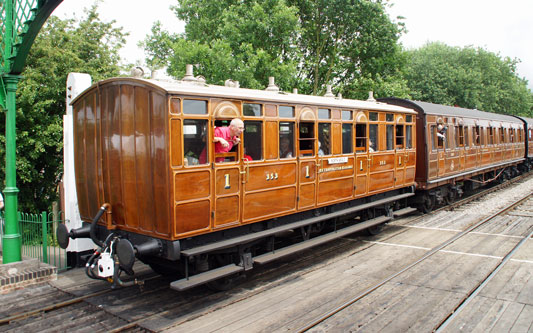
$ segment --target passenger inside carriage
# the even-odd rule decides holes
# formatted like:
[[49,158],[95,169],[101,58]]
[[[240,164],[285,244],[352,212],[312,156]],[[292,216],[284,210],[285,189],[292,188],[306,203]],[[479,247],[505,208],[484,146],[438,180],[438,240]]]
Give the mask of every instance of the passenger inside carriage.
[[282,137],[280,140],[280,158],[289,158],[293,157],[292,148],[292,146],[288,137]]
[[[230,121],[229,126],[217,126],[214,131],[214,137],[213,141],[215,144],[214,150],[216,154],[226,153],[231,152],[233,147],[240,143],[240,136],[244,131],[244,125],[243,121],[237,118],[235,118]],[[236,159],[233,157],[228,157],[220,156],[215,158],[215,162],[233,161]]]

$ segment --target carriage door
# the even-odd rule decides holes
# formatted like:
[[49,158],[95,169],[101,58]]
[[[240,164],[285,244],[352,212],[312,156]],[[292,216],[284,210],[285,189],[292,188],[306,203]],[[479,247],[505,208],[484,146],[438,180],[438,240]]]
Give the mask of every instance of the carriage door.
[[[243,201],[242,222],[247,223],[295,211],[297,190],[296,185],[296,160],[293,153],[294,135],[294,106],[279,106],[279,118],[290,118],[290,121],[276,119],[276,105],[265,104],[265,118],[260,117],[260,104],[252,104],[244,103],[243,106],[245,130],[243,134],[243,148],[245,152],[243,159],[243,180],[242,195]],[[251,114],[249,110],[253,105],[258,111]]]
[[368,120],[366,114],[360,110],[355,117],[355,133],[356,139],[355,143],[356,163],[356,181],[355,196],[364,196],[368,191],[368,173],[370,160],[368,150],[371,145],[368,141]]
[[437,147],[437,157],[438,161],[437,174],[439,176],[443,176],[446,171],[446,150],[448,141],[447,134],[447,128],[445,124],[442,119],[443,118],[438,118],[437,121],[436,131]]
[[316,131],[315,127],[316,119],[315,115],[312,109],[304,107],[300,112],[298,127],[298,148],[297,146],[299,175],[298,208],[300,209],[314,207],[316,202],[317,184],[317,166],[315,146],[316,136]]
[[408,154],[405,148],[405,126],[404,115],[396,115],[395,133],[394,137],[395,143],[395,159],[396,157],[395,187],[401,187],[406,182],[405,171],[406,166],[408,158]]
[[[217,127],[228,127],[233,118],[240,118],[240,102],[234,101],[228,101],[212,100],[212,104],[214,117],[211,124],[212,133],[210,136],[210,141],[213,152],[212,164],[214,170],[212,179],[214,186],[212,216],[212,227],[215,229],[226,226],[240,224],[241,206],[241,172],[242,170],[240,157],[242,153],[240,144],[234,145],[229,152],[216,152],[213,140],[215,136],[214,132]],[[240,139],[242,140],[242,134]]]

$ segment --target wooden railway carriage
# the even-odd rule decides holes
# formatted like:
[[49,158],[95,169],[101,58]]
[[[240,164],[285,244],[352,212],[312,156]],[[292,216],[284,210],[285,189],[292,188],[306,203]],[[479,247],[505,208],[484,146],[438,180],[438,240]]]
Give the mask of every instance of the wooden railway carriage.
[[[392,206],[398,207],[403,199],[413,195],[416,154],[415,112],[409,109],[372,101],[360,101],[331,97],[310,96],[280,92],[272,83],[265,91],[238,88],[231,80],[227,86],[212,86],[189,74],[181,81],[172,82],[129,78],[115,78],[95,84],[74,100],[75,166],[80,215],[85,222],[99,221],[92,231],[89,227],[62,233],[64,238],[91,237],[103,247],[102,251],[117,252],[121,270],[130,272],[135,255],[159,271],[180,271],[186,277],[172,285],[180,290],[247,269],[283,255],[277,248],[276,238],[280,233],[297,230],[310,247],[321,242],[309,236],[313,230],[331,228],[336,236],[342,216],[368,221],[355,228],[339,229],[348,232],[378,225],[392,218]],[[222,154],[214,152],[214,127],[227,125],[232,118],[242,118],[245,128],[240,143],[230,152]],[[301,245],[286,250],[285,255],[306,248]],[[203,271],[221,266],[215,274]],[[387,216],[375,217],[376,211]]]
[[463,193],[464,187],[472,187],[492,180],[496,178],[503,179],[517,173],[517,166],[524,162],[525,150],[525,135],[523,122],[515,117],[506,115],[416,101],[393,98],[385,98],[379,100],[387,103],[412,108],[418,112],[417,119],[417,136],[418,156],[416,172],[416,184],[420,195],[416,197],[422,201],[424,210],[431,209],[436,202],[452,201]]

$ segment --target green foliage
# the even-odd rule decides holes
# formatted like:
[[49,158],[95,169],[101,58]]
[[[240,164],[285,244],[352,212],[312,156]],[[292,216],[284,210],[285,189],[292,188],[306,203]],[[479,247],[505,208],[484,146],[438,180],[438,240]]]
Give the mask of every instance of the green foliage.
[[[19,209],[25,211],[37,211],[48,210],[52,202],[58,198],[57,187],[62,171],[62,117],[66,109],[66,79],[69,72],[82,72],[91,74],[95,81],[120,74],[118,50],[125,44],[125,34],[118,28],[113,27],[114,22],[105,23],[101,21],[96,11],[98,7],[94,6],[86,12],[86,17],[79,22],[75,20],[61,20],[56,17],[50,17],[35,41],[27,60],[23,78],[20,82],[17,93],[17,186],[19,190]],[[0,160],[5,161],[5,113],[0,113]],[[0,162],[0,180],[5,178],[5,165]]]
[[504,58],[481,48],[467,47],[463,48],[453,47],[440,43],[430,43],[416,50],[408,51],[409,60],[406,73],[412,98],[418,100],[447,105],[456,105],[467,108],[473,108],[493,112],[517,115],[532,116],[533,96],[531,92],[527,87],[527,80],[518,77],[516,70],[517,59]]
[[297,6],[302,24],[302,33],[297,43],[305,55],[302,59],[302,67],[299,73],[301,91],[313,94],[323,94],[325,84],[332,84],[342,91],[344,96],[352,98],[367,98],[369,90],[374,90],[377,95],[384,95],[394,84],[397,94],[404,95],[406,91],[405,83],[401,79],[402,58],[398,39],[403,31],[403,26],[393,23],[385,11],[386,1],[312,0],[289,0],[290,4]]
[[186,22],[185,35],[172,35],[162,30],[159,24],[154,25],[151,35],[146,38],[144,44],[148,56],[147,63],[154,68],[168,66],[169,74],[178,78],[182,77],[187,63],[198,64],[195,74],[204,75],[209,83],[221,84],[228,78],[239,81],[244,88],[265,88],[269,76],[275,76],[277,84],[284,90],[298,88],[302,93],[323,94],[326,84],[331,84],[346,97],[366,98],[369,89],[384,96],[391,92],[402,96],[406,95],[406,82],[402,78],[402,67],[404,59],[397,41],[403,30],[402,26],[391,22],[385,11],[385,1],[317,0],[269,0],[265,1],[209,0],[179,0],[179,6],[174,7],[177,17]]
[[180,0],[180,6],[174,8],[178,17],[186,21],[186,35],[172,35],[162,30],[160,24],[156,23],[152,29],[152,34],[145,39],[144,45],[148,55],[146,62],[152,68],[168,66],[168,74],[180,79],[184,74],[186,64],[196,64],[195,75],[204,75],[209,83],[222,84],[229,78],[240,82],[241,86],[251,88],[263,88],[269,76],[275,76],[278,85],[285,89],[289,89],[294,86],[299,51],[294,44],[298,30],[298,18],[295,14],[295,9],[287,6],[283,0],[253,1],[242,2],[227,0],[204,0],[198,1]]

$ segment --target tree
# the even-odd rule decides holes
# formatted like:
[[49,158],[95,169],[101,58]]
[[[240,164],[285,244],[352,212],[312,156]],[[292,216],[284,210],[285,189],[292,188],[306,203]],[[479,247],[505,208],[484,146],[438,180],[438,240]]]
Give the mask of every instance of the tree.
[[315,94],[323,93],[325,84],[334,84],[345,96],[353,98],[366,98],[369,90],[375,90],[378,95],[392,94],[405,96],[406,90],[401,71],[403,64],[400,47],[398,40],[403,30],[403,25],[394,23],[390,19],[385,10],[387,1],[313,0],[287,0],[291,4],[298,7],[303,31],[298,40],[299,49],[303,50],[302,67],[299,74],[302,90],[308,93]]
[[448,105],[456,105],[466,108],[476,109],[492,112],[528,116],[532,116],[533,96],[531,92],[527,87],[527,80],[518,77],[516,70],[518,59],[503,58],[499,55],[480,48],[468,47],[463,48],[453,47],[440,43],[429,43],[416,50],[408,51],[408,63],[406,75],[411,93],[413,99]]
[[196,74],[203,75],[210,83],[221,84],[228,78],[239,81],[241,85],[250,88],[264,88],[269,76],[275,76],[278,84],[286,89],[290,89],[294,84],[295,78],[293,74],[296,70],[299,57],[295,41],[299,26],[295,8],[288,7],[283,0],[253,1],[242,2],[230,0],[180,0],[180,6],[174,8],[179,18],[187,22],[185,35],[172,35],[162,30],[157,22],[152,29],[152,35],[147,37],[144,44],[148,55],[147,64],[152,67],[168,66],[168,74],[178,78],[183,76],[186,64],[197,64]]
[[[57,187],[62,171],[62,116],[65,111],[66,79],[69,72],[82,72],[91,74],[94,80],[100,80],[106,77],[118,75],[120,71],[118,50],[125,44],[124,34],[121,29],[113,27],[114,21],[107,23],[101,21],[96,11],[97,5],[85,11],[86,17],[79,22],[73,19],[61,20],[52,16],[39,34],[29,54],[26,67],[17,92],[17,185],[19,189],[19,210],[46,211],[57,198]],[[3,112],[0,116],[0,159],[5,161],[5,115]],[[5,165],[0,164],[0,178],[5,178]]]
[[186,63],[198,64],[197,73],[205,76],[210,83],[220,84],[230,77],[241,82],[241,86],[251,88],[264,88],[269,76],[275,76],[277,84],[284,90],[291,90],[294,86],[304,93],[319,94],[324,92],[326,84],[334,84],[336,90],[348,97],[366,98],[369,90],[376,90],[384,95],[406,95],[406,84],[403,79],[401,50],[397,42],[404,27],[392,22],[385,12],[385,1],[313,0],[269,0],[265,1],[209,0],[179,0],[179,5],[174,8],[178,18],[186,22],[185,35],[171,35],[161,29],[160,25],[154,25],[151,36],[146,37],[145,44],[148,56],[147,63],[152,66],[168,66],[171,76],[182,77]]

